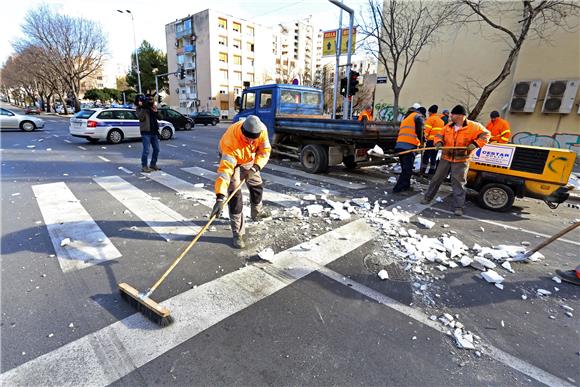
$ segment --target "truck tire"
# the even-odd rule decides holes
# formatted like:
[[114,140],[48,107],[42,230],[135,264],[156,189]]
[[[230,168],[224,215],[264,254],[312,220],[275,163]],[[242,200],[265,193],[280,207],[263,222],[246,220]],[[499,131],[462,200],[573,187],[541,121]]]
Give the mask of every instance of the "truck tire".
[[514,203],[515,197],[513,189],[506,185],[497,183],[488,183],[479,190],[478,199],[479,205],[483,208],[499,212],[504,212],[510,209]]
[[350,155],[343,158],[343,163],[346,169],[348,170],[352,170],[357,168],[358,166],[358,164],[355,160],[355,156],[354,155]]
[[324,146],[316,144],[309,144],[302,148],[300,155],[300,160],[304,170],[310,173],[322,173],[328,171],[328,155],[327,150]]

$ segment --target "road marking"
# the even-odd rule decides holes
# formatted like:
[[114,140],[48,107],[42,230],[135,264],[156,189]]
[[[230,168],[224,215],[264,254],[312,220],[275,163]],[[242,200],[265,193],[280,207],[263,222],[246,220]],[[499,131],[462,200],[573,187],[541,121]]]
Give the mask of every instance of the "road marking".
[[62,140],[66,143],[71,144],[69,143],[73,143],[69,140],[66,139]]
[[310,179],[315,180],[345,188],[354,189],[363,189],[369,186],[357,183],[351,183],[347,181],[330,177],[328,176],[308,173],[303,171],[291,168],[285,167],[270,163],[264,169],[271,169],[271,170],[285,173]]
[[[169,188],[177,192],[181,197],[194,199],[203,205],[211,208],[215,204],[216,196],[214,193],[203,188],[197,187],[190,183],[167,173],[155,172],[147,174],[143,174],[152,180]],[[223,209],[227,211],[227,208]]]
[[190,238],[199,232],[200,228],[181,215],[118,176],[109,176],[105,177],[97,177],[93,179],[96,182],[111,195],[120,202],[162,237],[168,241],[184,237]]
[[88,149],[82,146],[77,146],[77,148],[78,148],[85,151]]
[[[275,175],[265,173],[261,173],[262,177],[267,181],[300,191],[312,194],[319,195],[329,195],[339,196],[339,193],[337,191],[325,188],[312,185],[308,183]],[[297,182],[301,185],[296,185]]]
[[104,157],[99,155],[98,157],[97,155],[98,158],[106,162],[110,162],[110,160]]
[[195,152],[200,154],[207,155],[207,153],[205,152],[200,151],[193,149],[190,150],[193,152]]
[[[293,196],[282,193],[277,192],[265,187],[264,192],[263,200],[270,202],[275,203],[284,207],[299,206],[301,200]],[[182,170],[188,173],[213,181],[217,178],[217,173],[212,171],[197,167],[191,167],[189,168],[182,168]],[[249,195],[249,191],[245,185],[242,189],[245,195]]]
[[[64,182],[58,182],[49,184],[33,185],[32,187],[62,270],[66,272],[82,269],[105,261],[121,257],[120,253],[68,188]],[[61,241],[68,237],[72,241],[66,246],[61,247]]]
[[128,174],[132,174],[134,173],[130,170],[121,166],[119,167],[118,168],[118,169]]
[[165,144],[170,147],[178,148],[178,146],[171,144]]
[[175,319],[174,324],[161,329],[139,314],[135,314],[90,334],[6,372],[0,376],[2,385],[78,385],[104,386],[110,384],[159,357],[207,329],[283,289],[314,271],[316,267],[330,263],[370,241],[376,236],[375,232],[362,219],[353,222],[313,239],[308,242],[309,250],[299,245],[276,254],[271,264],[247,266],[171,298],[161,303],[170,309]]
[[[551,237],[551,235],[546,234],[513,226],[494,221],[479,218],[466,215],[463,215],[463,218],[467,218],[472,220],[476,220],[485,223],[494,225],[508,229],[519,231],[533,235],[539,236],[547,238]],[[563,238],[559,238],[554,242],[558,242],[558,241],[580,246],[580,242],[575,241]],[[452,214],[454,212],[443,209],[434,207],[433,210],[443,212],[448,214]]]
[[367,181],[373,183],[377,185],[381,185],[386,186],[388,183],[388,176],[383,177],[385,178],[380,178],[372,176],[369,173],[362,170],[358,170],[355,172],[350,173],[336,172],[328,172],[329,175],[342,177],[349,178],[355,177],[355,178]]

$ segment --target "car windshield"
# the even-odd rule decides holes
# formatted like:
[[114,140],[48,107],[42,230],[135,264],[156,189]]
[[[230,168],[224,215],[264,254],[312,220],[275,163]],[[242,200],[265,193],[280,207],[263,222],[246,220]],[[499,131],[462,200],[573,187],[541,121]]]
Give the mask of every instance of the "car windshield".
[[95,112],[95,110],[82,110],[77,113],[76,113],[74,117],[76,118],[83,119],[87,119],[91,117]]

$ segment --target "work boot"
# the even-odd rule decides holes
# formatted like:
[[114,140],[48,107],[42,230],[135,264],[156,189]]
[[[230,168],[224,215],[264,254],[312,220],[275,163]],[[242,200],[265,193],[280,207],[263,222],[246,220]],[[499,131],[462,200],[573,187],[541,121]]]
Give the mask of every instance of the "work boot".
[[142,172],[147,173],[149,173],[154,172],[152,171],[154,170],[149,167],[145,166],[143,167],[142,168]]
[[267,208],[265,207],[261,207],[263,208],[259,211],[258,211],[254,208],[251,209],[251,218],[253,221],[257,221],[263,219],[271,217],[272,215],[271,211]]
[[427,205],[431,203],[432,199],[427,199],[429,198],[424,197],[421,201],[420,203],[424,205]]
[[245,243],[243,239],[243,236],[239,235],[237,235],[233,237],[233,247],[237,249],[244,249],[245,247]]
[[464,211],[463,208],[456,208],[454,212],[454,215],[457,216],[462,216],[464,215]]
[[149,168],[153,171],[160,171],[161,169],[161,168],[155,165],[151,165]]

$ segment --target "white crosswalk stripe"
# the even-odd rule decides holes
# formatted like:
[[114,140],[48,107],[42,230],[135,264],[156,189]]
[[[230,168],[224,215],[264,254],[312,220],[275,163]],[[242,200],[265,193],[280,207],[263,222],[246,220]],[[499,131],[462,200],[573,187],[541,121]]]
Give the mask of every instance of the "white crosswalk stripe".
[[307,193],[318,195],[333,195],[338,196],[339,194],[337,191],[329,189],[316,186],[310,184],[305,182],[266,173],[261,173],[262,177],[267,181],[278,184]]
[[147,224],[162,237],[167,240],[171,240],[184,237],[190,237],[198,233],[201,228],[195,225],[190,221],[181,215],[118,176],[95,177],[94,180],[98,184],[133,213]]
[[[266,201],[275,203],[285,207],[300,206],[300,199],[286,194],[277,192],[266,188],[264,190],[264,194],[263,199]],[[206,179],[214,182],[218,174],[215,172],[198,167],[189,167],[187,168],[182,168],[182,170],[186,172]],[[245,195],[249,194],[247,189],[244,185],[243,190]]]
[[[109,260],[121,257],[121,253],[116,248],[69,189],[63,181],[49,184],[33,185],[32,188],[56,253],[58,260],[63,272],[67,272],[81,269]],[[61,242],[67,238],[71,239],[69,243],[61,247]]]
[[355,183],[335,178],[330,177],[325,175],[314,174],[308,173],[304,171],[292,168],[285,167],[271,163],[265,167],[265,170],[270,170],[289,174],[301,177],[308,179],[317,180],[326,183],[350,189],[363,189],[368,187],[364,184]]

